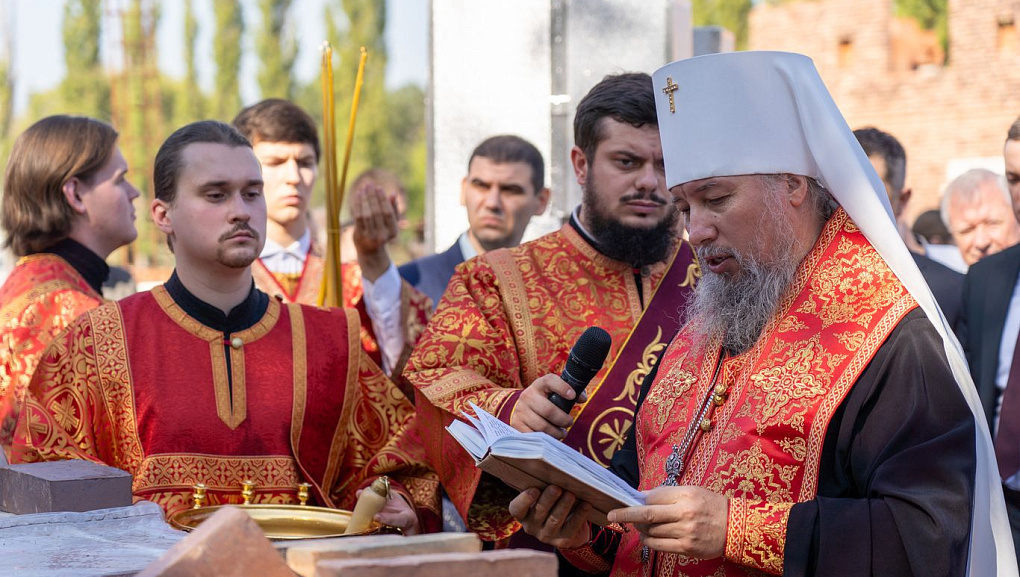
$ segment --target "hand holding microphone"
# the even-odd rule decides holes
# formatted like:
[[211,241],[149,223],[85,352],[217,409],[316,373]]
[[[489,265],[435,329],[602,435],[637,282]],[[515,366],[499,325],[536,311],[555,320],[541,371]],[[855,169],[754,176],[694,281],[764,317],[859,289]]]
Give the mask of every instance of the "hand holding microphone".
[[[611,346],[611,336],[599,327],[591,327],[585,331],[572,348],[566,364],[561,375],[547,374],[537,379],[522,392],[516,403],[510,418],[510,425],[522,432],[542,431],[558,439],[565,438],[565,429],[574,422],[568,413],[587,385],[602,367]],[[572,389],[575,393],[572,399],[566,399]]]
[[566,399],[555,393],[549,395],[549,400],[564,412],[569,414],[578,397],[602,367],[612,345],[611,337],[608,332],[599,327],[589,327],[576,342],[571,350],[567,361],[561,374],[561,378],[574,389],[575,395],[574,399]]

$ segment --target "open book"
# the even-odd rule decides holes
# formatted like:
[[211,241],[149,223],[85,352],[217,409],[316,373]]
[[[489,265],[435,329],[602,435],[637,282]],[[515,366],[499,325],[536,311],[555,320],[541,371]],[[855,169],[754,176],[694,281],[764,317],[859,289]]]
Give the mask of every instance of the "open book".
[[520,491],[535,487],[542,489],[550,484],[558,486],[591,504],[593,509],[588,520],[600,525],[607,524],[606,514],[611,510],[622,507],[644,505],[645,496],[605,468],[565,444],[542,432],[521,433],[472,403],[476,416],[463,414],[467,422],[456,420],[446,428],[450,433],[474,459],[478,467]]

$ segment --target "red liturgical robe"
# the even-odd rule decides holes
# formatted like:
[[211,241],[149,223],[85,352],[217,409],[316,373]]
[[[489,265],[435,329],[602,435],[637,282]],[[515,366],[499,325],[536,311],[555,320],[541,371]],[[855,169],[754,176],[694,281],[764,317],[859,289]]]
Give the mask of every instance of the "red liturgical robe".
[[[641,410],[635,430],[642,491],[652,489],[670,480],[679,485],[701,486],[730,498],[724,558],[700,561],[669,553],[654,554],[643,563],[637,531],[625,533],[613,570],[614,575],[698,576],[747,575],[749,568],[777,575],[783,573],[788,518],[793,505],[816,497],[819,465],[827,430],[834,413],[893,329],[917,304],[842,208],[828,222],[816,244],[800,266],[789,295],[754,347],[741,355],[721,360],[719,341],[699,347],[683,329],[667,349]],[[683,444],[686,431],[696,431],[690,445]],[[706,401],[712,406],[705,414]]]
[[11,444],[19,406],[40,356],[52,339],[81,314],[100,305],[104,300],[67,261],[55,254],[37,254],[22,258],[0,289],[0,384],[0,446],[7,450]]
[[187,315],[162,286],[151,291],[101,306],[82,317],[45,352],[29,389],[18,426],[13,454],[17,462],[81,458],[105,463],[131,472],[135,497],[156,501],[169,513],[191,506],[192,485],[202,482],[208,486],[208,504],[240,502],[240,483],[247,478],[255,482],[255,503],[295,503],[298,483],[310,482],[318,504],[351,509],[358,489],[383,473],[425,513],[438,511],[436,475],[425,465],[414,422],[414,407],[362,351],[355,337],[360,325],[355,311],[282,304],[272,298],[262,319],[249,329],[231,334],[230,347],[225,347],[224,335]]
[[409,361],[406,376],[418,390],[417,409],[429,460],[437,469],[445,489],[472,531],[489,541],[508,538],[520,528],[505,509],[509,496],[501,486],[484,478],[465,451],[442,428],[474,403],[507,422],[522,390],[543,374],[560,372],[577,338],[590,326],[601,326],[612,336],[612,347],[605,366],[587,388],[589,400],[571,411],[575,421],[565,442],[605,466],[628,433],[641,383],[657,356],[680,327],[679,315],[699,273],[690,246],[683,242],[667,263],[660,263],[636,274],[630,265],[609,259],[590,246],[569,223],[559,231],[512,249],[489,252],[458,267],[432,320]]

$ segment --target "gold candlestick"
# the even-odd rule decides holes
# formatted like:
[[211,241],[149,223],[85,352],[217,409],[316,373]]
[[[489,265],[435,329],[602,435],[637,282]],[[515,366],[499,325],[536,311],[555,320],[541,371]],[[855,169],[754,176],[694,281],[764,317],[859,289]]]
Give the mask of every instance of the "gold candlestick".
[[298,494],[297,494],[300,506],[307,506],[307,502],[309,498],[309,491],[312,484],[306,483],[302,483],[298,485]]
[[250,505],[252,501],[254,494],[254,489],[255,483],[250,480],[243,480],[242,483],[242,489],[241,494],[243,498],[243,505]]
[[198,483],[193,486],[194,491],[192,496],[193,502],[193,509],[197,509],[202,507],[206,499],[207,486],[202,483]]

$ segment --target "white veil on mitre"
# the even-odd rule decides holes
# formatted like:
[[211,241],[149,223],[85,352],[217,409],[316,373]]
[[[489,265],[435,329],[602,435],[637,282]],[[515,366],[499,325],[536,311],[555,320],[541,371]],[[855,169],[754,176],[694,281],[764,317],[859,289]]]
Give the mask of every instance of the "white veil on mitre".
[[972,575],[1017,576],[1018,570],[992,445],[983,410],[960,346],[896,229],[886,190],[824,85],[810,58],[800,54],[777,52],[739,52],[696,57],[668,64],[653,74],[654,91],[668,187],[715,176],[790,173],[812,177],[828,189],[920,305],[942,338],[949,364],[976,421],[976,448],[977,462],[968,573]]

